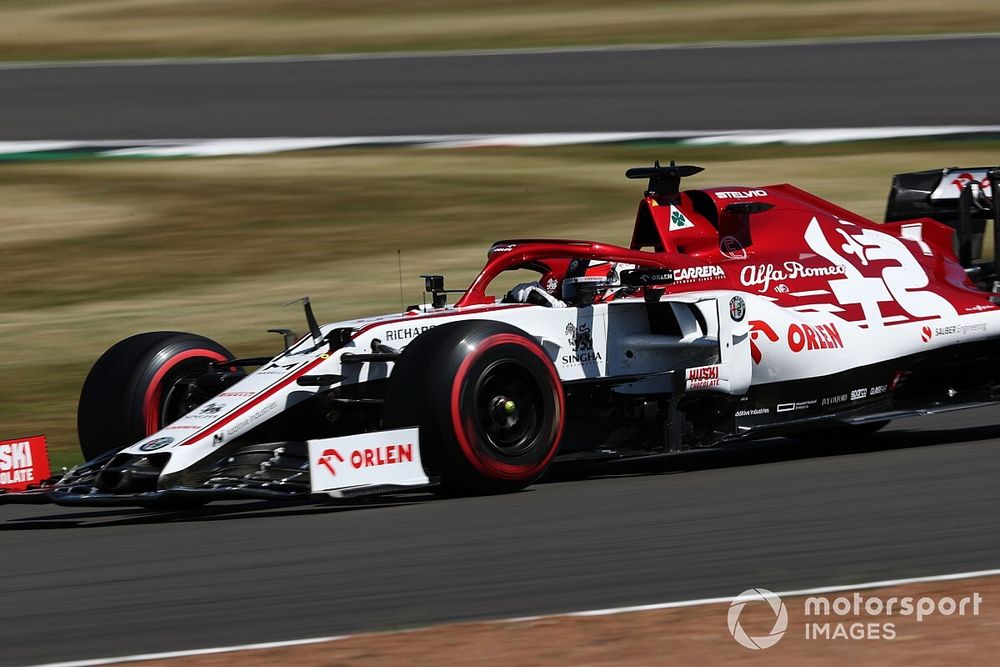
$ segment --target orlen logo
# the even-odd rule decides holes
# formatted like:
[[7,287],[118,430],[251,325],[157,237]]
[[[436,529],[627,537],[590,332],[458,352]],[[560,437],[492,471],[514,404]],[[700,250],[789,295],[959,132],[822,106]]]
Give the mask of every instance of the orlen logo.
[[326,449],[318,460],[318,465],[321,465],[327,468],[332,476],[336,476],[336,470],[334,466],[334,458],[338,462],[342,463],[345,461],[336,449]]
[[378,447],[353,450],[346,461],[336,449],[326,449],[316,463],[327,468],[332,476],[336,476],[336,464],[348,463],[354,469],[367,468],[413,462],[413,443],[406,444],[394,444]]
[[779,337],[772,327],[765,322],[760,320],[749,320],[750,330],[750,338],[751,356],[755,364],[759,364],[762,359],[762,354],[757,344],[758,337],[762,334],[773,343],[778,342]]
[[787,342],[792,352],[800,352],[804,350],[834,349],[845,347],[835,324],[831,323],[813,326],[793,324],[789,327],[787,334]]
[[[789,326],[786,336],[786,341],[790,350],[796,353],[809,350],[836,349],[844,347],[841,335],[833,323],[812,326],[805,324],[793,324]],[[760,320],[751,320],[749,324],[751,329],[750,336],[751,356],[755,364],[759,364],[762,359],[762,354],[757,342],[759,337],[762,333],[770,342],[779,342],[779,336],[770,325]]]
[[[951,184],[958,188],[960,193],[968,183],[977,181],[976,177],[972,174],[968,173],[963,173],[952,180]],[[979,183],[985,195],[990,196],[991,192],[991,184],[987,175]]]

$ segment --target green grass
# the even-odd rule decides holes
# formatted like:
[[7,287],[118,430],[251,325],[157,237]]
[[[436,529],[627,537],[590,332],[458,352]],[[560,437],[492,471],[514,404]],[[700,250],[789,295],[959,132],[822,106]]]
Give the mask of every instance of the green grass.
[[0,166],[0,231],[0,287],[4,296],[0,335],[0,439],[39,432],[48,433],[60,465],[76,459],[75,408],[78,392],[90,364],[115,341],[141,331],[170,329],[203,333],[245,356],[278,351],[278,338],[263,332],[273,326],[303,327],[301,309],[279,305],[308,293],[323,321],[398,310],[397,248],[402,251],[406,303],[420,301],[420,273],[446,273],[450,287],[464,287],[484,263],[486,247],[499,238],[525,236],[584,238],[627,244],[642,183],[623,179],[624,168],[672,158],[708,167],[689,186],[791,182],[873,218],[880,220],[892,173],[948,165],[976,165],[1000,163],[1000,143],[912,141],[806,147],[689,148],[673,146],[582,146],[540,149],[350,150],[243,158],[180,160],[81,160],[41,163],[8,163]]
[[0,0],[0,59],[52,59],[181,56],[220,56],[442,49],[462,49],[681,42],[893,34],[1000,31],[1000,6],[993,0],[970,0],[951,8],[936,0],[723,0],[709,3],[698,0],[627,0],[618,4],[595,0],[513,0],[486,2],[475,0],[329,0],[71,0]]

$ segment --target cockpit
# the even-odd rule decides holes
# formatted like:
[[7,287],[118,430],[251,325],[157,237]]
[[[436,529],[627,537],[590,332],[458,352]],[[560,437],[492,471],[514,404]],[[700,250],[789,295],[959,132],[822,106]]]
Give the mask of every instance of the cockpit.
[[[544,262],[535,262],[534,267],[539,273],[538,280],[516,283],[499,299],[503,303],[525,303],[555,308],[574,307],[584,307],[597,303],[603,303],[638,292],[639,287],[623,285],[620,273],[636,268],[636,264],[575,258]],[[494,284],[502,282],[502,274]]]
[[669,278],[669,268],[661,257],[654,254],[596,242],[556,240],[520,239],[495,243],[489,252],[487,265],[455,306],[486,305],[497,303],[525,303],[548,307],[583,307],[604,302],[639,293],[643,285],[632,279],[637,272],[660,273],[665,281]]

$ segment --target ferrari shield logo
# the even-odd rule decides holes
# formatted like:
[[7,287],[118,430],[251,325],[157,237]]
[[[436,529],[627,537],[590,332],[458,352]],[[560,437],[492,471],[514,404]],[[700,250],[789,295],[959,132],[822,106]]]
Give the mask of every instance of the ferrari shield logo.
[[680,209],[673,205],[670,205],[670,219],[669,230],[671,232],[694,227],[694,223],[689,220]]

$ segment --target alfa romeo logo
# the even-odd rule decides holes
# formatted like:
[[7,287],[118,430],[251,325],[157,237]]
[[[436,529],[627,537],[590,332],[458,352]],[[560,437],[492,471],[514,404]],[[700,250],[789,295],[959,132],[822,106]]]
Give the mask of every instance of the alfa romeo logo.
[[[745,591],[734,599],[728,611],[728,624],[729,630],[735,640],[741,645],[749,649],[756,650],[769,648],[778,643],[787,629],[788,617],[786,607],[776,594],[768,590],[760,588],[753,588]],[[740,617],[746,605],[753,602],[763,602],[769,605],[775,616],[775,621],[771,630],[767,635],[759,636],[749,636],[740,624]]]
[[739,296],[734,296],[730,301],[730,311],[731,317],[734,321],[739,322],[743,320],[745,315],[745,301]]
[[168,446],[174,442],[174,438],[170,437],[161,437],[142,444],[139,448],[142,451],[155,451]]

